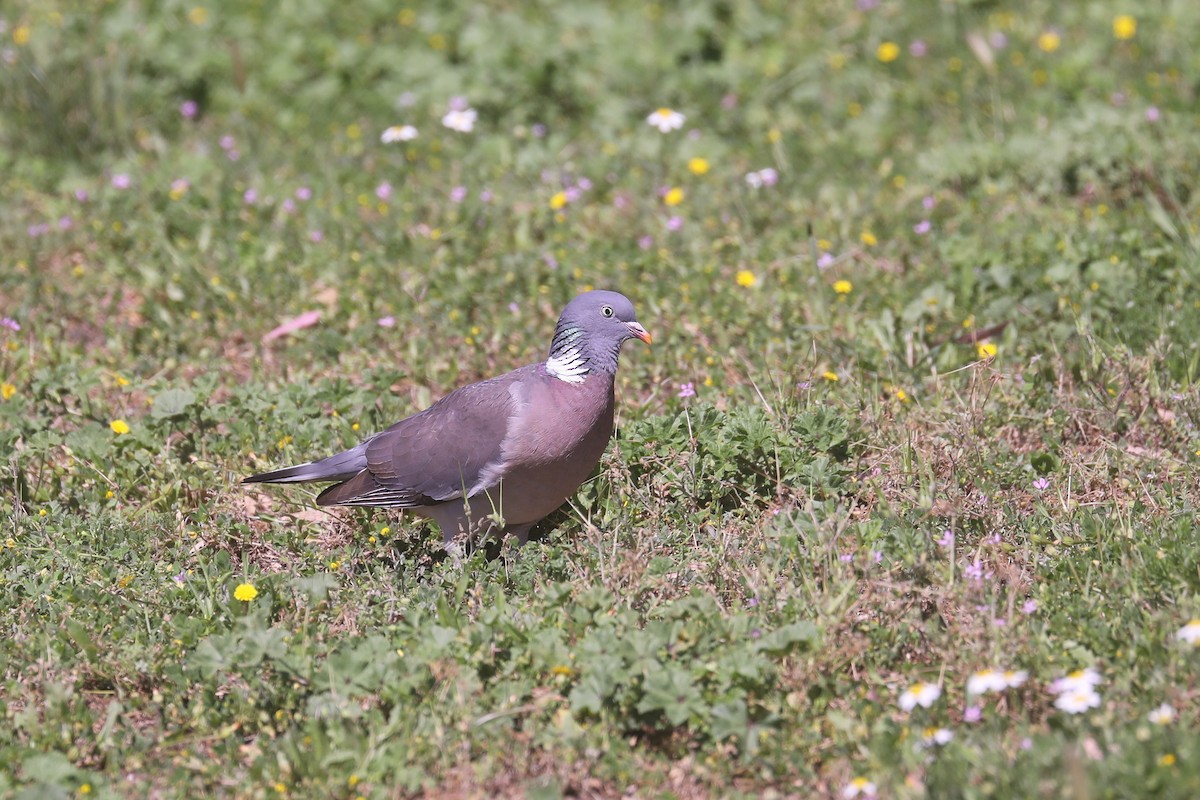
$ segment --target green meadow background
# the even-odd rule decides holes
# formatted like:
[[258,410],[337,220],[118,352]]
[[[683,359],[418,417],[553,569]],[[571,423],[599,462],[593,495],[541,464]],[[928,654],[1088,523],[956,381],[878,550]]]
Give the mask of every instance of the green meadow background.
[[[1196,547],[1200,422],[1200,195],[1200,6],[1192,0],[1075,3],[962,0],[392,3],[17,0],[0,8],[0,797],[582,797],[1195,798],[1200,792],[1198,665],[1200,549]],[[543,358],[561,306],[591,286],[628,293],[656,343],[626,345],[618,381],[618,433],[595,477],[523,547],[448,560],[436,529],[395,513],[315,509],[313,489],[240,487],[241,476],[343,449],[463,384]],[[968,692],[970,676],[988,668],[1026,673],[987,693]],[[1069,693],[1055,680],[1086,668],[1099,685]]]

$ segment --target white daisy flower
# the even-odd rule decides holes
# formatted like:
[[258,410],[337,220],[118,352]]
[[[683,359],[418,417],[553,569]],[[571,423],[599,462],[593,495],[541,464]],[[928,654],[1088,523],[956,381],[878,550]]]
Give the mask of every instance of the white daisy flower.
[[1168,725],[1175,721],[1177,714],[1176,710],[1169,704],[1164,703],[1157,708],[1148,713],[1148,720],[1152,723],[1158,725]]
[[418,131],[413,125],[397,125],[391,126],[384,130],[380,138],[382,143],[389,143],[410,141],[418,137]]
[[1200,619],[1193,619],[1177,631],[1175,638],[1193,646],[1200,645]]
[[904,691],[899,698],[898,703],[902,710],[910,711],[918,705],[928,708],[937,700],[941,693],[940,686],[933,684],[918,682]]
[[659,132],[665,133],[682,128],[686,118],[684,114],[665,107],[656,110],[647,117],[646,122],[661,131]]
[[1078,714],[1100,706],[1102,698],[1089,686],[1079,686],[1063,693],[1056,699],[1054,705],[1060,710],[1073,714]]
[[921,742],[917,745],[918,749],[925,749],[937,746],[943,746],[951,741],[954,735],[953,731],[945,728],[934,728],[930,727],[923,731]]
[[989,668],[973,673],[967,680],[967,693],[971,695],[980,695],[995,691],[1002,691],[1006,686],[1003,673],[997,670]]
[[1003,688],[1016,688],[1024,684],[1028,679],[1028,672],[1024,670],[1005,670],[1002,674],[1003,684]]
[[1057,695],[1080,690],[1094,691],[1094,687],[1102,683],[1103,679],[1094,668],[1089,668],[1075,671],[1062,678],[1057,679],[1049,686],[1049,690]]
[[865,778],[860,776],[855,778],[842,789],[842,798],[854,798],[858,797],[871,798],[875,797],[877,793],[877,789],[874,783]]
[[442,119],[442,124],[449,129],[462,133],[468,133],[472,132],[478,116],[477,111],[471,108],[466,108],[462,109],[452,109],[445,114]]

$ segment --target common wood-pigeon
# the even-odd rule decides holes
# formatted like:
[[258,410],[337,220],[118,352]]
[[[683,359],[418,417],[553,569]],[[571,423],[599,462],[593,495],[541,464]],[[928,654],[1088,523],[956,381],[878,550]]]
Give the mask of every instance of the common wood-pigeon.
[[584,482],[601,457],[613,431],[615,373],[621,344],[634,337],[650,344],[652,338],[638,322],[631,301],[620,293],[598,290],[581,294],[568,304],[558,320],[547,360],[455,390],[427,408],[344,452],[316,461],[251,476],[242,483],[339,482],[318,495],[317,505],[388,507],[407,509],[438,522],[447,545],[498,531],[516,536],[523,544],[532,526],[558,508]]

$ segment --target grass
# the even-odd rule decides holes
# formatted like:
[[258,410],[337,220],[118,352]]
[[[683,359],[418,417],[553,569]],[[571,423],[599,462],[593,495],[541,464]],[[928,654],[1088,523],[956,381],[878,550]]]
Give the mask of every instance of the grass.
[[[1196,653],[1175,634],[1200,613],[1200,557],[1195,549],[1200,355],[1197,117],[1189,76],[1200,67],[1195,4],[809,3],[335,5],[313,0],[281,10],[256,4],[24,4],[4,13],[0,59],[0,264],[0,594],[0,795],[7,797],[781,796],[992,797],[1194,797],[1200,787]],[[619,431],[596,476],[522,548],[449,561],[433,528],[392,513],[315,509],[309,490],[243,488],[240,476],[347,447],[457,386],[543,357],[557,311],[591,285],[629,293],[656,346],[627,346],[618,380]],[[1093,707],[1077,714],[1057,708],[1053,681],[1083,667],[1101,674]],[[967,678],[986,667],[1026,670],[1028,681],[994,694],[967,695]],[[468,134],[440,124],[456,96],[479,112]],[[645,117],[663,105],[687,115],[683,129],[660,134]],[[917,683],[940,687],[929,707],[899,705]],[[265,335],[308,311],[318,320],[275,339]],[[417,139],[383,144],[384,129],[412,123]]]

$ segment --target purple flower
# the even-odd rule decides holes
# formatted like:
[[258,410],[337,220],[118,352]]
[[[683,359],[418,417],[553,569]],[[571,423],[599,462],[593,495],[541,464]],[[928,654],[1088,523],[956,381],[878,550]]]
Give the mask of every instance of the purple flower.
[[121,189],[127,189],[131,184],[131,180],[129,175],[125,173],[117,173],[112,176],[111,184],[114,188]]
[[738,96],[734,93],[727,93],[722,97],[721,106],[724,110],[731,110],[737,107],[738,103]]
[[518,302],[513,301],[508,304],[508,308],[510,312],[514,314],[519,313],[520,308]]
[[800,390],[807,390],[811,388],[811,381],[806,380],[797,382],[796,387]]
[[1008,624],[1006,618],[998,617],[993,620],[993,625],[996,627],[1004,627]]
[[836,261],[835,257],[831,254],[827,252],[823,252],[818,258],[817,263],[818,268],[823,270],[833,266]]
[[1051,482],[1045,476],[1041,476],[1034,480],[1032,484],[1033,488],[1040,491],[1049,488]]
[[680,388],[677,395],[680,398],[688,398],[696,395],[694,383],[690,382],[680,384]]
[[769,187],[775,185],[778,181],[778,173],[774,168],[768,167],[759,171],[758,173],[763,185]]
[[251,205],[255,204],[258,198],[258,194],[256,190],[252,188],[248,188],[243,195],[244,204]]
[[480,190],[479,198],[480,202],[485,203],[490,203],[494,199],[491,191],[487,189]]
[[963,713],[963,723],[974,723],[980,721],[982,717],[982,708],[979,706],[968,706]]
[[291,198],[287,198],[283,201],[282,206],[283,210],[287,213],[291,213],[295,211],[296,207],[294,202]]
[[990,571],[986,571],[979,560],[976,559],[964,569],[964,575],[978,585],[982,583],[985,578],[990,578],[992,574]]
[[20,331],[21,327],[20,324],[10,317],[4,316],[6,317],[0,318],[0,327],[15,331]]
[[684,221],[682,217],[676,215],[669,218],[667,222],[667,228],[671,231],[678,231],[683,227]]
[[543,254],[543,260],[550,269],[556,269],[559,267],[559,263],[553,254],[548,252]]
[[909,48],[910,54],[914,57],[918,58],[923,57],[927,54],[928,50],[926,43],[922,40],[918,39],[911,42]]
[[392,194],[392,187],[390,183],[385,181],[377,186],[375,190],[375,194],[380,201],[385,201],[389,200]]
[[930,232],[932,226],[930,220],[926,219],[917,223],[913,228],[914,232],[919,235],[924,235]]
[[846,553],[839,555],[839,561],[845,563],[850,563],[853,559],[853,553]]
[[377,320],[377,325],[386,328],[391,328],[395,326],[396,320],[393,315],[387,315]]
[[194,119],[198,112],[198,104],[193,100],[188,99],[182,102],[179,108],[180,114],[186,119]]
[[1022,612],[1027,615],[1035,613],[1038,609],[1039,605],[1037,600],[1033,599],[1029,599],[1022,604]]
[[295,198],[302,201],[308,201],[312,196],[312,192],[310,188],[306,186],[301,186],[295,190]]
[[89,195],[87,191],[83,189],[78,189],[73,193],[76,200],[80,202],[87,202],[89,198]]
[[240,158],[240,152],[236,149],[231,149],[226,151],[227,157],[230,161],[237,162]]
[[58,221],[58,226],[60,230],[68,230],[73,227],[73,219],[69,216],[62,216]]
[[452,96],[448,102],[448,110],[455,111],[462,111],[467,109],[470,105],[468,99],[464,96]]
[[1151,106],[1146,109],[1145,117],[1148,122],[1156,122],[1160,120],[1161,116],[1160,110],[1155,106]]
[[648,235],[640,236],[637,241],[639,248],[643,250],[648,250],[654,245],[654,240],[652,236]]
[[531,126],[531,133],[536,138],[543,138],[547,133],[547,128],[544,124],[536,123]]
[[931,195],[926,195],[922,200],[922,205],[925,210],[931,210],[935,207],[936,203],[935,198]]
[[222,149],[227,151],[232,150],[235,146],[235,140],[233,136],[227,134],[220,137],[219,144]]
[[861,11],[869,11],[879,6],[881,0],[857,0],[856,7]]
[[449,196],[451,201],[455,203],[460,203],[467,198],[468,190],[463,186],[456,186],[451,191]]
[[870,557],[873,563],[878,564],[882,562],[883,555],[881,551],[870,551]]
[[577,187],[581,190],[586,191],[591,189],[593,185],[591,180],[585,177],[580,177],[576,183]]
[[1003,32],[997,31],[993,31],[989,36],[989,44],[996,50],[1004,49],[1007,45],[1007,37]]
[[938,546],[945,548],[949,548],[953,546],[955,542],[955,536],[952,530],[946,529],[937,541]]
[[572,186],[565,189],[563,193],[568,203],[573,203],[580,199],[582,195],[582,192],[580,188],[576,186]]
[[186,572],[182,570],[179,573],[173,576],[173,580],[178,584],[183,584],[186,580]]
[[319,230],[312,230],[309,234],[309,238],[311,242],[318,243],[323,240],[323,233]]
[[173,181],[170,186],[170,192],[173,194],[177,194],[181,195],[189,190],[190,184],[188,180],[180,178]]
[[759,606],[759,601],[757,597],[752,597],[746,600],[746,607],[753,608]]
[[31,224],[27,228],[27,235],[33,238],[35,238],[43,235],[49,231],[49,225],[46,223]]

